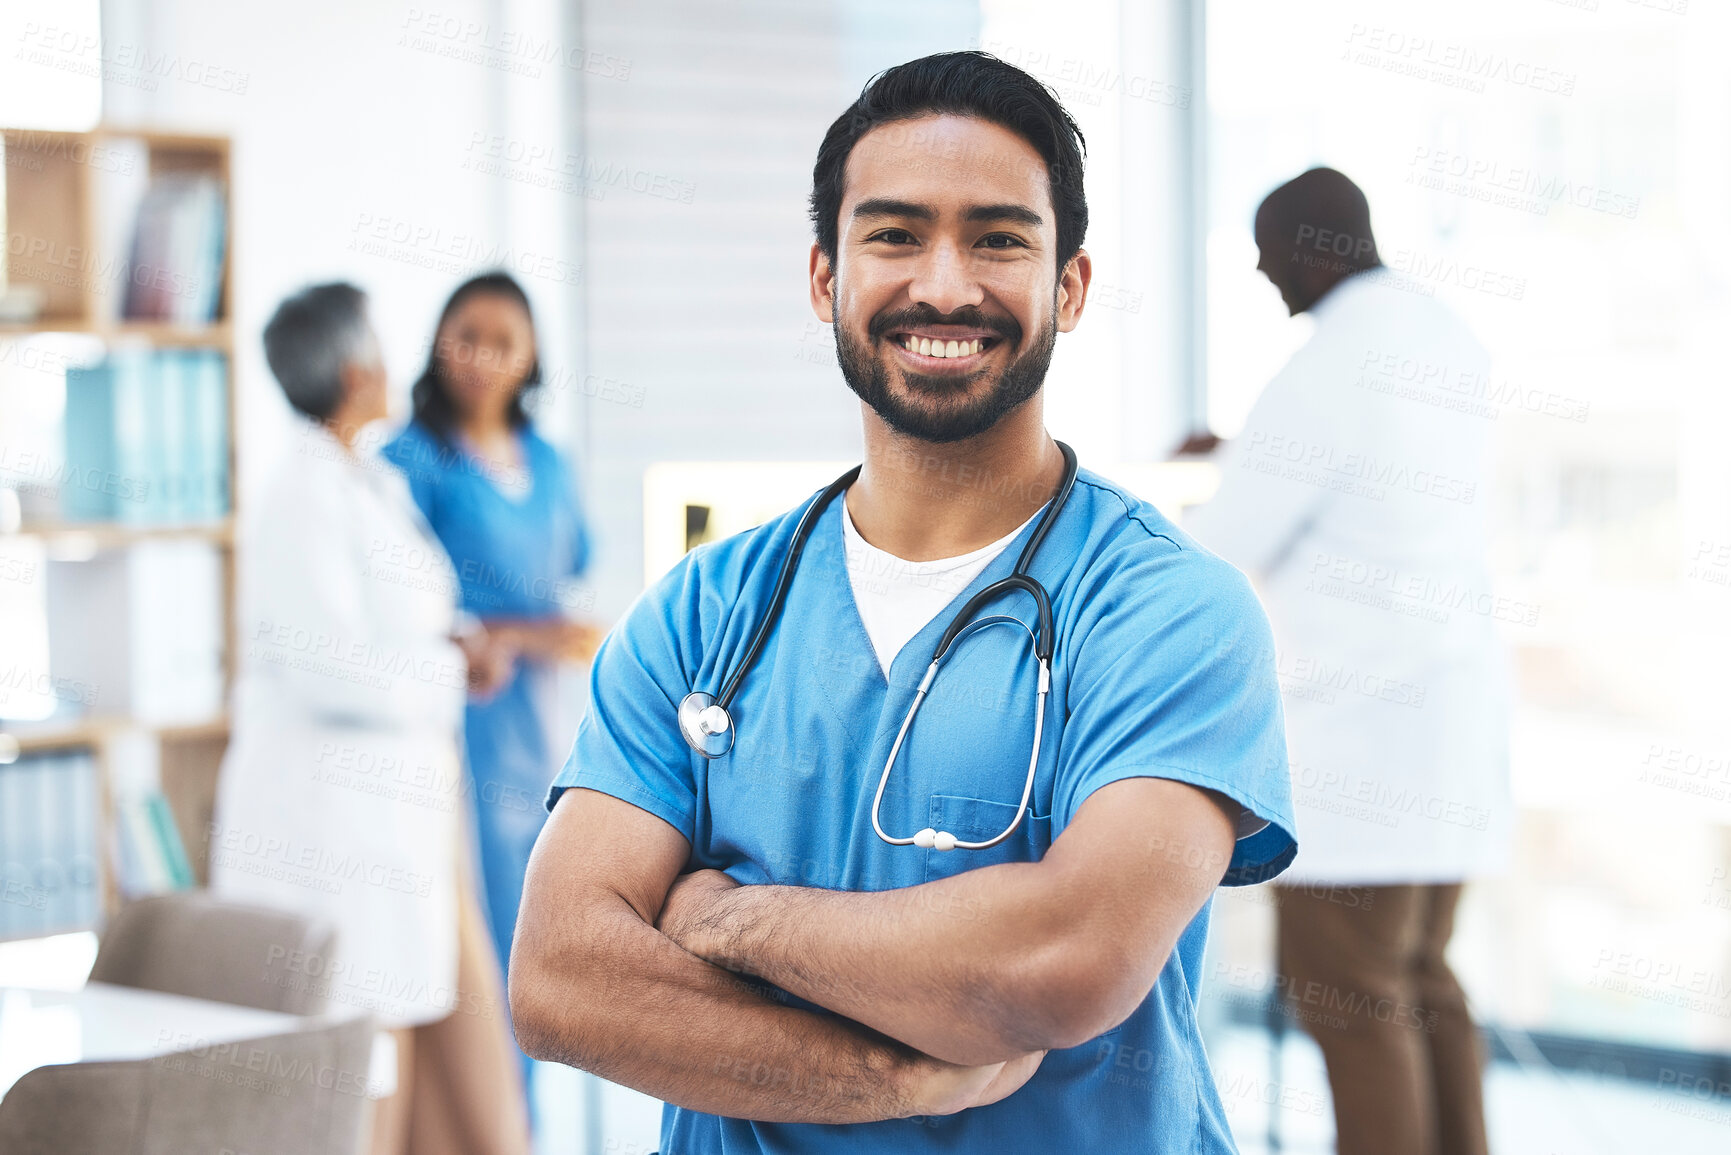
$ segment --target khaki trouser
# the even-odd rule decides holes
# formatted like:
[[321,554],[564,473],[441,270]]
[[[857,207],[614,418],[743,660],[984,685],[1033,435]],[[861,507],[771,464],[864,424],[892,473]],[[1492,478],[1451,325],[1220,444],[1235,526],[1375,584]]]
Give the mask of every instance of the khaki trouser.
[[1279,954],[1285,995],[1296,1004],[1299,1019],[1323,1050],[1334,1101],[1339,1155],[1486,1155],[1482,1097],[1482,1057],[1463,991],[1444,960],[1461,887],[1454,885],[1280,887]]

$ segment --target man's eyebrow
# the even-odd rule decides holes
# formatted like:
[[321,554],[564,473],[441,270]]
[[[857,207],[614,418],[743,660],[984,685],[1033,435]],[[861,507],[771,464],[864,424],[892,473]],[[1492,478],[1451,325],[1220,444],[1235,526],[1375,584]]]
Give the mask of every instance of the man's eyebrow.
[[[926,221],[937,219],[937,213],[931,206],[890,198],[870,198],[860,202],[853,210],[852,217],[896,217]],[[1040,214],[1023,205],[1010,203],[969,206],[963,218],[970,223],[999,222],[1012,222],[1034,228],[1042,227],[1044,221]]]
[[971,206],[967,211],[964,219],[972,223],[1007,221],[1037,228],[1043,225],[1043,218],[1036,212],[1021,204],[1005,203],[1001,204]]
[[852,214],[853,218],[870,217],[901,217],[928,221],[936,219],[937,212],[929,206],[890,198],[872,198],[861,201],[854,209]]

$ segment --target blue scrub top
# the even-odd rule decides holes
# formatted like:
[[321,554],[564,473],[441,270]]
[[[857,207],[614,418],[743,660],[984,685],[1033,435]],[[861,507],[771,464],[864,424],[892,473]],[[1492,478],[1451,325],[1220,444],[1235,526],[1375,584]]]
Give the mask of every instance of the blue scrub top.
[[569,580],[587,567],[591,545],[573,474],[559,451],[528,427],[517,432],[530,487],[524,496],[504,493],[466,451],[437,437],[418,420],[406,426],[383,450],[383,455],[401,470],[418,505],[450,556],[460,583],[462,608],[480,617],[553,617],[562,615],[581,596]]
[[[592,671],[592,704],[547,804],[572,785],[608,793],[664,819],[692,843],[692,866],[721,868],[742,884],[776,883],[864,892],[906,887],[992,864],[1039,860],[1093,790],[1124,777],[1166,777],[1225,793],[1269,825],[1238,841],[1224,884],[1255,884],[1279,874],[1296,852],[1273,644],[1265,616],[1244,576],[1185,536],[1155,508],[1085,470],[1030,570],[1050,591],[1056,630],[1053,677],[1030,815],[1007,841],[989,850],[944,852],[884,844],[871,830],[871,802],[888,752],[941,635],[958,608],[980,588],[1010,573],[1031,526],[900,651],[885,680],[851,597],[837,502],[818,520],[776,627],[731,707],[738,734],[731,754],[709,762],[689,751],[676,724],[677,703],[693,687],[715,692],[742,657],[764,613],[800,511],[692,553],[638,600],[601,648]],[[1180,938],[1150,994],[1125,1023],[1085,1045],[1049,1053],[1031,1081],[1004,1101],[948,1116],[853,1125],[766,1124],[665,1107],[661,1139],[663,1152],[1187,1152],[1235,1151],[1194,1017],[1210,908],[1206,905]],[[1026,634],[1010,626],[973,633],[943,665],[900,753],[880,811],[886,832],[905,837],[929,825],[970,841],[995,837],[1015,814],[1031,749],[1036,666]],[[1031,598],[1013,591],[986,609],[1033,620]]]

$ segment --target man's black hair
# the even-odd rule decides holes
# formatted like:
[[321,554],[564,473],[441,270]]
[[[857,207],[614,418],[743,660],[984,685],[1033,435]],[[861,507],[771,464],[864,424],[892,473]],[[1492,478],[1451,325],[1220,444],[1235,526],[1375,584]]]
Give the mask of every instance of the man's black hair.
[[1366,196],[1352,180],[1333,168],[1315,167],[1275,188],[1265,197],[1257,211],[1257,242],[1271,241],[1283,251],[1305,249],[1323,253],[1339,272],[1363,271],[1380,265]]
[[[1060,272],[1081,247],[1089,218],[1082,181],[1085,141],[1080,130],[1052,92],[1029,73],[982,51],[962,51],[930,55],[886,70],[868,82],[858,99],[832,123],[821,145],[814,168],[810,210],[819,247],[835,268],[846,163],[855,144],[868,132],[884,124],[943,114],[975,117],[1010,130],[1030,143],[1045,161],[1056,219],[1058,267]],[[933,163],[943,163],[939,153]]]

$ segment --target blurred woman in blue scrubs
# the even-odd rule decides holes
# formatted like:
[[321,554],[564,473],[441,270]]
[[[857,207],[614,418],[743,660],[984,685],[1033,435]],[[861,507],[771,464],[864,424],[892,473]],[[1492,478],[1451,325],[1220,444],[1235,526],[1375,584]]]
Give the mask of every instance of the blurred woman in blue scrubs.
[[463,609],[483,620],[491,636],[516,653],[515,673],[495,695],[468,701],[465,734],[488,915],[501,964],[507,964],[528,859],[546,815],[543,803],[562,754],[550,744],[547,728],[556,718],[557,664],[590,659],[602,631],[570,615],[582,600],[572,580],[586,569],[591,552],[572,467],[531,425],[527,404],[541,380],[531,308],[523,289],[507,273],[494,272],[474,277],[455,290],[440,316],[426,368],[412,389],[413,420],[384,450],[406,476],[413,496],[456,567]]

